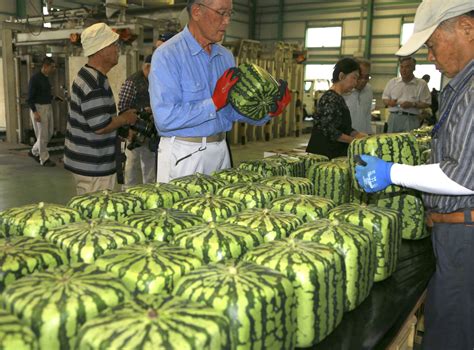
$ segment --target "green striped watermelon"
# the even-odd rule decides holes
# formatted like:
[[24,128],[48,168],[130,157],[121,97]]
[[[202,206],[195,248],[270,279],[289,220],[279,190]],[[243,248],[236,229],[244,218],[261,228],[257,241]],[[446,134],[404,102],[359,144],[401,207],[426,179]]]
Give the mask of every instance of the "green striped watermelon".
[[239,168],[250,171],[260,174],[264,177],[271,176],[291,176],[290,168],[282,166],[281,161],[277,160],[269,160],[262,159],[258,160],[243,161],[239,164]]
[[345,162],[318,162],[312,166],[307,172],[307,176],[313,183],[315,187],[315,195],[327,198],[333,201],[338,205],[349,202],[350,194],[350,188],[351,184],[349,164]]
[[297,155],[293,155],[293,156],[298,158],[303,161],[304,167],[304,177],[307,177],[307,173],[311,166],[317,163],[321,162],[325,162],[330,161],[328,157],[323,155],[310,153],[304,153]]
[[144,209],[166,208],[170,208],[175,202],[189,197],[190,193],[181,187],[167,183],[152,183],[150,184],[144,184],[131,187],[125,190],[127,192],[140,197],[144,203]]
[[109,190],[105,190],[73,197],[69,202],[68,206],[77,210],[81,213],[83,217],[91,219],[98,218],[110,219],[118,221],[123,218],[134,213],[144,210],[144,203],[139,197],[129,193],[123,192],[113,192]]
[[431,149],[431,136],[426,136],[422,137],[416,138],[416,141],[420,150],[420,152],[422,152],[426,150]]
[[430,136],[433,128],[433,126],[426,126],[416,129],[410,131],[410,133],[416,137],[417,138],[426,136]]
[[77,350],[105,349],[139,349],[162,350],[218,350],[230,348],[230,333],[228,320],[220,312],[201,304],[187,301],[178,297],[170,296],[144,295],[109,309],[83,325],[77,337]]
[[263,242],[263,237],[257,232],[250,228],[228,223],[219,223],[209,222],[211,223],[199,225],[183,230],[172,238],[171,244],[188,249],[203,260],[206,263],[239,258],[248,250],[252,249]]
[[288,170],[289,176],[298,177],[305,177],[305,161],[297,157],[290,155],[278,154],[263,158],[263,162],[273,162],[276,164],[280,163],[284,167]]
[[344,264],[342,258],[337,251],[329,247],[312,242],[290,239],[284,239],[263,244],[246,254],[242,259],[273,269],[282,273],[292,282],[295,290],[296,299],[297,319],[296,323],[297,327],[296,347],[308,347],[319,342],[332,332],[341,321],[344,313],[345,297],[345,279]]
[[284,238],[299,225],[303,224],[303,221],[296,215],[289,213],[267,209],[251,208],[253,209],[247,209],[228,219],[227,222],[233,223],[252,229],[257,230],[266,242]]
[[123,224],[139,229],[144,233],[147,239],[162,241],[170,241],[171,237],[182,230],[189,227],[204,223],[204,219],[196,215],[178,210],[169,208],[160,208],[156,209],[152,209],[133,214],[122,220]]
[[34,272],[43,270],[49,267],[54,267],[66,264],[68,261],[64,252],[54,245],[41,239],[28,237],[13,237],[5,239],[0,239],[0,292],[4,290],[5,286],[18,279]]
[[163,292],[170,293],[174,286],[181,276],[202,265],[202,261],[197,257],[185,249],[171,246],[163,242],[154,241],[135,244],[123,247],[116,250],[107,252],[96,260],[94,264],[105,271],[109,272],[122,280],[132,293],[139,294],[159,294]]
[[339,156],[341,157],[336,157],[331,159],[330,161],[333,162],[348,162],[348,157],[346,156]]
[[400,215],[396,210],[369,205],[360,205],[353,203],[342,205],[331,210],[328,215],[329,219],[344,222],[363,227],[369,231],[374,237],[376,244],[376,269],[373,281],[378,282],[390,277],[395,270],[397,265],[400,246],[401,244],[401,226]]
[[42,272],[37,272],[11,283],[5,290],[2,295],[3,302],[7,310],[20,318],[22,322],[30,327],[38,338],[41,349],[53,350],[58,349],[65,350],[73,348],[76,334],[81,325],[108,307],[114,306],[124,301],[130,297],[128,290],[122,282],[108,273],[101,271],[95,266],[84,264],[78,264],[71,266],[63,266]]
[[279,91],[279,83],[264,69],[252,63],[244,63],[239,66],[236,73],[239,78],[237,82],[231,89],[229,95],[229,102],[238,113],[253,120],[261,120],[270,112],[275,112],[277,108],[275,101]]
[[[355,177],[355,163],[354,156],[365,154],[378,157],[386,161],[412,165],[416,165],[420,164],[420,151],[418,145],[414,136],[408,133],[396,133],[394,134],[379,134],[373,135],[360,139],[355,139],[349,146],[348,154],[351,173],[352,189],[354,192],[365,193],[358,183]],[[389,185],[382,193],[398,193],[403,191],[402,187],[394,185]]]
[[212,264],[197,269],[185,275],[177,284],[172,294],[194,301],[205,304],[224,313],[230,321],[231,328],[232,349],[242,350],[247,349],[293,349],[295,344],[295,323],[296,319],[294,291],[291,282],[281,274],[271,269],[247,262],[229,261],[225,263]]
[[246,208],[262,208],[270,204],[271,201],[278,197],[279,193],[278,191],[270,187],[257,183],[246,184],[244,183],[237,183],[225,186],[217,191],[217,196],[218,195],[235,199],[243,203]]
[[298,177],[280,176],[273,177],[265,178],[259,182],[280,192],[280,195],[301,194],[313,195],[315,190],[312,181],[306,178]]
[[299,195],[291,195],[280,197],[271,202],[270,209],[280,211],[282,211],[294,214],[306,222],[319,219],[327,216],[327,213],[337,205],[331,200],[326,198],[310,195]]
[[390,208],[398,211],[400,219],[402,239],[411,240],[416,240],[425,238],[430,235],[425,223],[425,208],[419,192],[415,191],[405,191],[405,193],[396,195],[394,194],[378,194],[374,196],[370,196],[370,203],[385,208]]
[[33,204],[7,209],[1,213],[0,221],[3,230],[6,237],[19,235],[33,237],[42,237],[49,229],[82,220],[81,216],[78,211],[56,204],[52,204],[41,202],[37,204]]
[[145,235],[139,230],[117,222],[100,219],[96,219],[85,222],[77,223],[51,230],[46,234],[45,239],[53,243],[63,250],[71,262],[81,262],[90,263],[94,261],[108,250],[116,249],[124,245],[136,243],[145,240]]
[[262,175],[255,172],[250,171],[238,168],[228,168],[230,169],[225,169],[214,172],[212,176],[219,178],[229,183],[237,183],[241,182],[245,183],[256,182],[262,179],[263,177]]
[[182,177],[171,180],[170,183],[178,186],[185,189],[192,195],[199,195],[208,193],[212,194],[216,193],[218,189],[226,185],[227,182],[218,178],[208,175],[200,173],[195,173],[195,174]]
[[200,217],[209,222],[212,221],[221,221],[229,217],[242,210],[243,206],[241,202],[232,198],[215,195],[207,194],[202,196],[189,198],[175,203],[172,208],[192,213]]
[[291,238],[314,242],[331,247],[338,251],[343,258],[345,267],[346,300],[345,311],[350,311],[354,309],[366,299],[370,292],[374,281],[375,265],[375,257],[376,249],[375,240],[371,233],[362,227],[336,221],[331,221],[327,219],[323,219],[307,223],[297,228],[290,236]]
[[21,322],[17,317],[10,314],[4,310],[0,310],[0,349],[5,350],[38,350],[39,348],[38,342],[32,330],[23,324]]

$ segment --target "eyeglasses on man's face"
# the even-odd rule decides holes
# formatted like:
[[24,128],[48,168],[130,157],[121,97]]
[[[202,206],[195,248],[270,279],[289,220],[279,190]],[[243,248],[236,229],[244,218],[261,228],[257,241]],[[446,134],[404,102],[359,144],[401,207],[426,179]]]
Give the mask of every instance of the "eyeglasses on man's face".
[[223,19],[226,18],[231,19],[235,13],[233,10],[227,10],[229,11],[221,10],[217,10],[210,7],[202,3],[197,3],[197,5],[202,6],[212,11],[218,15]]

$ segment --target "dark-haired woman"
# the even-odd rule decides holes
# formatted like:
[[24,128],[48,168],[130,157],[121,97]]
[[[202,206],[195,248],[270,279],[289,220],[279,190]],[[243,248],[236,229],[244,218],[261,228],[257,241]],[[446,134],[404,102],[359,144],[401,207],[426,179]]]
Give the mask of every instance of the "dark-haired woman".
[[349,143],[356,138],[360,138],[368,135],[352,129],[350,112],[342,95],[353,90],[359,77],[359,64],[353,58],[343,58],[337,62],[334,68],[332,81],[333,85],[321,97],[318,103],[318,109],[314,119],[314,124],[309,142],[306,151],[310,153],[323,154],[331,159],[337,157],[346,156]]

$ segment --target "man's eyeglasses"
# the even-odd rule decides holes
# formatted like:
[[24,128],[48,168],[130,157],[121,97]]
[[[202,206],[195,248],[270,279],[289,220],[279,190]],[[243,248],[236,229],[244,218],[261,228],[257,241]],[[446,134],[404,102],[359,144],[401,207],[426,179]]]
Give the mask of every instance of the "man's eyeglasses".
[[202,3],[197,3],[197,5],[202,6],[210,10],[219,15],[222,19],[227,18],[231,19],[235,13],[233,10],[226,11],[222,10],[216,10]]

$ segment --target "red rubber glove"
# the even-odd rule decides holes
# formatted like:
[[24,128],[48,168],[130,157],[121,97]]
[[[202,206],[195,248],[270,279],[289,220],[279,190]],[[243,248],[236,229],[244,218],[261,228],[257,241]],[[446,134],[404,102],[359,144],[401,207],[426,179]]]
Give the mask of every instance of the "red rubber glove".
[[226,70],[218,80],[215,87],[212,98],[215,106],[217,110],[219,110],[226,106],[228,102],[228,95],[232,87],[236,84],[240,77],[235,76],[236,70],[235,66]]
[[280,79],[279,81],[280,85],[279,89],[279,93],[276,97],[276,103],[277,107],[276,111],[268,113],[270,116],[274,117],[280,115],[284,110],[286,106],[290,103],[291,99],[291,95],[286,81]]

